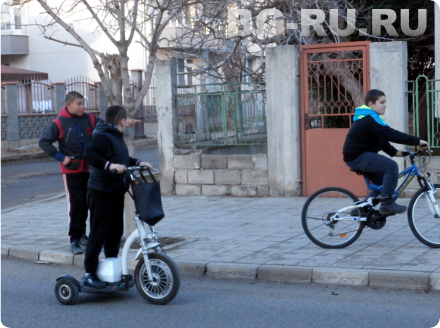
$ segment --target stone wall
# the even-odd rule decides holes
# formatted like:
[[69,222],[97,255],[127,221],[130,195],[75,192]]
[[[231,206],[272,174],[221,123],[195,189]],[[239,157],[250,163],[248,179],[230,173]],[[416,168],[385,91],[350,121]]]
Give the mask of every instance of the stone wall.
[[201,152],[193,152],[188,154],[177,154],[174,156],[175,176],[175,191],[176,195],[192,195],[223,196],[227,195],[236,196],[268,197],[269,193],[267,154],[241,155],[220,155],[204,154]]

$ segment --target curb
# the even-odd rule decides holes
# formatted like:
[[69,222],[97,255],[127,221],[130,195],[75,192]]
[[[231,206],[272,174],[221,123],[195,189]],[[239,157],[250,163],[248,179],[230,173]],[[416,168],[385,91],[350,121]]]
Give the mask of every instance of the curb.
[[[319,267],[313,268],[309,267],[289,266],[240,264],[234,263],[194,261],[183,261],[175,260],[182,275],[199,276],[205,276],[213,278],[230,279],[257,279],[263,281],[271,281],[283,283],[311,283],[329,285],[357,286],[379,288],[392,288],[418,290],[440,291],[440,273],[435,273],[408,271],[384,270],[356,269],[348,269]],[[1,255],[25,260],[42,261],[39,263],[51,263],[83,266],[84,255],[52,250],[40,251],[34,251],[2,244],[1,249]],[[137,262],[129,259],[129,270],[134,270]]]
[[64,193],[62,193],[55,196],[45,199],[32,202],[31,202],[21,205],[16,206],[2,210],[1,209],[1,214],[10,212],[18,208],[20,208],[24,205],[28,205],[37,203],[49,201],[61,198],[66,196],[66,194]]
[[33,153],[25,153],[19,154],[7,155],[1,156],[1,161],[2,163],[20,161],[30,160],[44,158],[50,158],[50,156],[49,156],[43,152],[37,152]]

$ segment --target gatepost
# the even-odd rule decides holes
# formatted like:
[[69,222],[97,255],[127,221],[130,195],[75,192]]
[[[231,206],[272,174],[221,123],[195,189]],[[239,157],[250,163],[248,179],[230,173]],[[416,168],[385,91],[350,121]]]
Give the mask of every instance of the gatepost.
[[18,112],[17,89],[17,82],[3,82],[2,85],[4,85],[6,90],[5,94],[6,94],[7,113],[8,117],[7,122],[7,134],[8,148],[15,148],[15,146],[10,143],[17,143],[20,139],[19,127],[18,120]]
[[54,89],[53,96],[53,107],[56,113],[59,114],[61,110],[65,107],[66,89],[65,83],[61,82],[57,83],[51,83]]
[[163,195],[172,195],[174,191],[175,185],[174,175],[175,169],[173,152],[176,138],[177,128],[177,117],[174,104],[175,98],[175,88],[174,81],[176,81],[176,70],[169,60],[156,60],[155,66],[156,86],[156,100],[158,123],[158,142],[160,165],[161,178],[160,179],[161,191]]

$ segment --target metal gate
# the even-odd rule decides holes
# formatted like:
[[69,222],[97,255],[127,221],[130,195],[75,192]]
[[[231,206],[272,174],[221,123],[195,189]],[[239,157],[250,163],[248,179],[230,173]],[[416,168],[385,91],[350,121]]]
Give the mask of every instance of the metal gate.
[[440,148],[440,80],[431,79],[427,76],[421,75],[414,81],[408,81],[409,108],[413,110],[413,132],[411,131],[414,135],[419,137],[423,140],[426,140],[430,146],[435,152],[437,156]]
[[370,80],[369,71],[369,42],[349,42],[345,43],[303,46],[301,50],[300,67],[301,90],[302,142],[302,193],[307,196],[319,189],[330,186],[344,187],[359,196],[364,196],[368,193],[364,180],[350,171],[343,161],[342,150],[344,141],[352,122],[354,108],[363,104],[364,95],[369,89]]

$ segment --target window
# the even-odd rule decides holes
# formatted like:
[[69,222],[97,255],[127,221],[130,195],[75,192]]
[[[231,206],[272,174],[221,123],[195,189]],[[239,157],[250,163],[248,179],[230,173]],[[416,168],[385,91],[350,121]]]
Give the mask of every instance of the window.
[[20,6],[13,6],[13,5],[17,5],[21,2],[14,0],[12,6],[9,0],[1,5],[1,30],[22,30],[22,20],[21,15]]
[[186,59],[178,58],[177,61],[177,84],[180,85],[184,85],[186,86],[193,85],[193,77],[191,73],[193,69],[193,59]]
[[[245,67],[250,70],[253,71],[254,61],[254,59],[248,58],[245,63]],[[250,75],[246,75],[243,80],[243,82],[250,83],[248,82],[253,82],[251,81],[251,77]],[[244,74],[248,74],[250,73],[246,70],[245,70]]]

